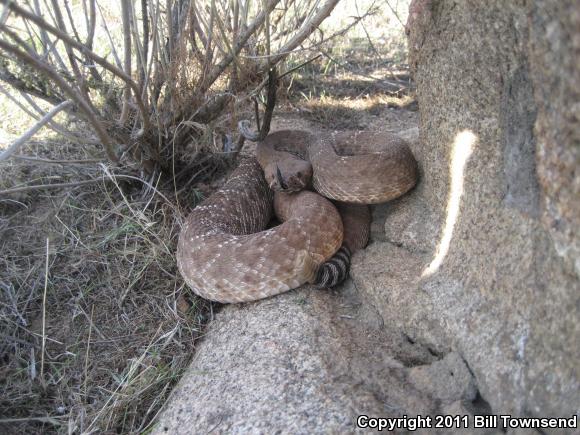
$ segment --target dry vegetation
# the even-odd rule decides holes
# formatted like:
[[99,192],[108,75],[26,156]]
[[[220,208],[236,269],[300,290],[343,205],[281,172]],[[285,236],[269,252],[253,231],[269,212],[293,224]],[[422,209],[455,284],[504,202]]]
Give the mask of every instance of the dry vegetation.
[[[238,121],[263,111],[266,102],[267,74],[274,65],[282,78],[279,93],[282,113],[298,113],[331,128],[356,128],[364,125],[362,116],[387,106],[400,107],[411,103],[399,19],[405,19],[406,1],[388,3],[401,17],[392,15],[385,2],[344,2],[314,34],[303,33],[309,23],[323,18],[334,2],[303,0],[130,2],[30,0],[16,3],[0,0],[0,128],[0,156],[53,107],[70,101],[39,133],[12,148],[10,157],[0,163],[0,431],[8,433],[145,433],[192,356],[196,341],[215,308],[191,294],[178,275],[173,255],[182,217],[221,182],[244,140],[237,130]],[[81,46],[64,44],[59,31]]]
[[320,62],[309,64],[297,74],[290,87],[289,100],[295,103],[305,118],[319,123],[322,128],[341,129],[364,129],[366,116],[376,114],[388,107],[413,109],[412,85],[407,68],[401,58],[405,48],[395,43],[401,42],[401,38],[387,38],[384,42],[379,38],[373,42],[361,37],[349,39],[349,46],[337,45],[321,52]]

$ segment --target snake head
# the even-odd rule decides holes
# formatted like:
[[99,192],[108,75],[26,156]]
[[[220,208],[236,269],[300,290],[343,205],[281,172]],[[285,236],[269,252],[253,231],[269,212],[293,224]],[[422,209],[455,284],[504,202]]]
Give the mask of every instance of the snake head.
[[312,167],[309,162],[294,160],[289,162],[278,162],[267,165],[264,171],[265,177],[268,184],[272,190],[289,193],[301,191],[309,187],[312,176]]

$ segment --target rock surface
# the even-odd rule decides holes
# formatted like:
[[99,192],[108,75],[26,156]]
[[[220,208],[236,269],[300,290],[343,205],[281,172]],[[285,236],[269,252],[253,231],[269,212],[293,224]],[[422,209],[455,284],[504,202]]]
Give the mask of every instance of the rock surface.
[[[577,117],[580,86],[580,10],[563,1],[500,2],[414,0],[409,26],[410,62],[414,70],[420,110],[420,139],[414,146],[422,167],[422,181],[412,196],[402,199],[386,214],[387,236],[356,259],[353,276],[364,297],[376,305],[385,322],[402,328],[407,335],[439,352],[449,348],[461,354],[475,375],[482,397],[489,402],[494,412],[536,416],[569,416],[580,413],[580,286],[579,282],[580,200],[580,124]],[[410,261],[409,255],[430,253],[420,260]]]
[[[460,410],[473,405],[476,393],[474,381],[460,355],[452,353],[443,358],[433,355],[426,347],[413,343],[397,330],[384,326],[379,316],[360,302],[352,284],[338,291],[321,291],[308,287],[255,303],[225,306],[213,321],[205,338],[198,348],[195,359],[175,390],[165,411],[152,432],[156,434],[204,433],[353,433],[358,415],[397,417],[446,413],[450,406]],[[417,433],[434,433],[420,429]]]

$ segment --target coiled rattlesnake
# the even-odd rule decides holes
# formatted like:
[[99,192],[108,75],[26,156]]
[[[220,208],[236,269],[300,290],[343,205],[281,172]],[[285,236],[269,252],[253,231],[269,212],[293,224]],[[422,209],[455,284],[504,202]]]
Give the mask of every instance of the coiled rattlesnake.
[[[260,299],[287,291],[308,282],[329,283],[329,274],[338,263],[329,261],[343,245],[337,258],[350,257],[350,252],[365,246],[368,240],[370,216],[367,206],[350,204],[373,204],[387,201],[402,195],[415,185],[417,177],[417,164],[405,141],[394,135],[370,132],[345,132],[315,136],[307,132],[296,130],[284,130],[270,134],[257,148],[257,159],[244,159],[224,185],[190,213],[180,234],[177,252],[178,268],[193,291],[204,298],[221,302],[242,302]],[[283,224],[266,229],[274,211]],[[340,213],[328,198],[349,204],[337,203]],[[322,195],[306,190],[311,186]]]

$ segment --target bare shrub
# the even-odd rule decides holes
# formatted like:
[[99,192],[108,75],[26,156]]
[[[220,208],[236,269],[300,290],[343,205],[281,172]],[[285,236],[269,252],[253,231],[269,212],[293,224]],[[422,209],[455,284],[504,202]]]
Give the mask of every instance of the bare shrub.
[[[92,133],[66,132],[80,143],[98,141],[111,162],[138,169],[149,176],[157,172],[168,174],[175,168],[183,169],[182,161],[199,157],[198,140],[192,153],[191,142],[210,131],[223,137],[222,146],[210,151],[235,151],[233,144],[240,144],[243,139],[233,137],[239,115],[250,107],[253,100],[260,98],[267,81],[268,72],[281,63],[310,37],[309,45],[315,46],[325,38],[323,34],[312,36],[321,22],[331,13],[338,0],[265,0],[261,1],[213,0],[122,1],[105,5],[95,0],[83,0],[73,8],[68,0],[31,0],[23,2],[0,0],[3,9],[0,16],[0,79],[15,92],[56,106],[71,101],[63,109],[70,117],[79,118],[90,125]],[[59,133],[64,132],[49,118],[42,121]],[[310,52],[302,50],[293,62],[298,62]],[[37,107],[31,110],[44,117],[45,112]]]

